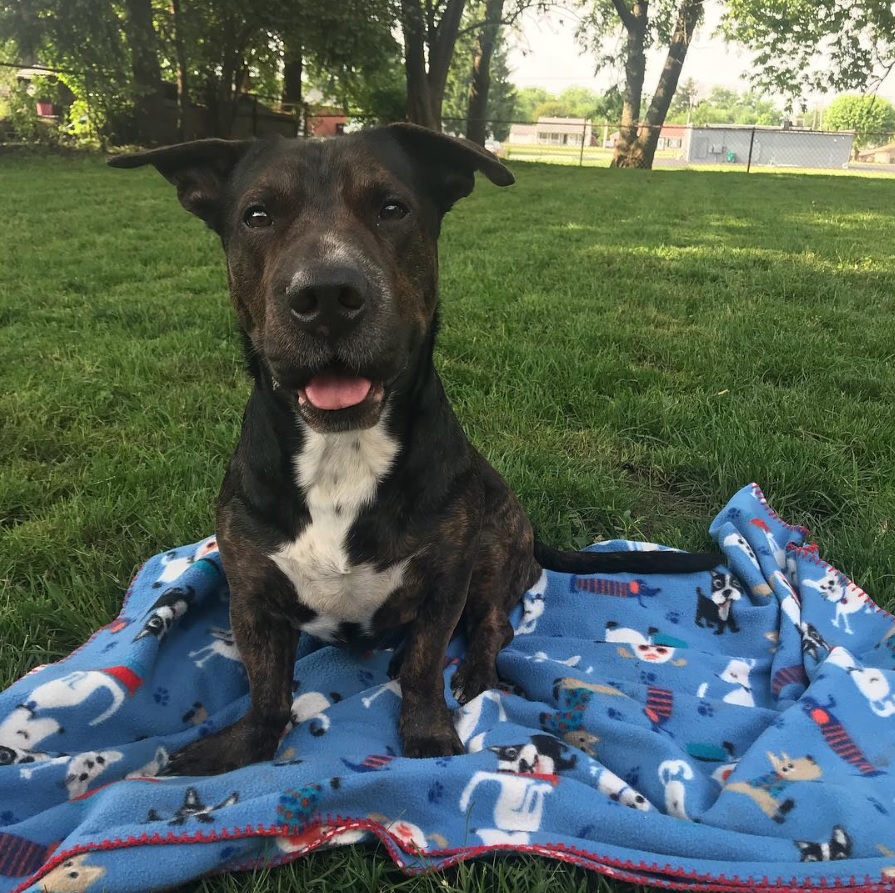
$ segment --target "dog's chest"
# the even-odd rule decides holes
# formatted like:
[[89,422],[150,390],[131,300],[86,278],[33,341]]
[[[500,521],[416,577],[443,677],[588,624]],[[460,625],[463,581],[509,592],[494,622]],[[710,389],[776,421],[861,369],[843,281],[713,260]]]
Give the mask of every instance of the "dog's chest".
[[359,513],[374,500],[379,484],[388,472],[399,450],[399,443],[387,433],[381,423],[364,431],[324,434],[309,431],[302,449],[295,462],[296,480],[304,496],[310,515],[310,522],[294,540],[283,545],[271,558],[294,585],[299,601],[317,615],[302,628],[320,638],[333,639],[343,623],[358,624],[364,633],[370,632],[370,622],[376,611],[402,583],[406,562],[399,562],[379,571],[372,563],[351,564],[347,548],[347,536]]

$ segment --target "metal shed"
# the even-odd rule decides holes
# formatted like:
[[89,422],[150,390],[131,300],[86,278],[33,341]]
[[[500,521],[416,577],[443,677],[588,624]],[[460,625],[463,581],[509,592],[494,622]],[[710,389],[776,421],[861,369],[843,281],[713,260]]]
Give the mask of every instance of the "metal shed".
[[735,163],[757,166],[833,169],[847,168],[855,135],[852,131],[829,132],[756,126],[709,125],[690,128],[686,139],[684,156],[690,164],[724,164]]

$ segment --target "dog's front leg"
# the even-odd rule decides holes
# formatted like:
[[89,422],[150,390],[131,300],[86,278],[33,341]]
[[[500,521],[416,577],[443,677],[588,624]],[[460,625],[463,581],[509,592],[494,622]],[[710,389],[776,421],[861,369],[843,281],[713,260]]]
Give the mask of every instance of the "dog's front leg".
[[428,596],[408,632],[400,665],[402,700],[399,728],[403,744],[404,755],[410,757],[439,757],[465,753],[456,731],[445,698],[443,672],[447,645],[460,620],[466,601],[472,567],[467,565],[455,573],[440,575],[440,579],[431,583]]
[[212,735],[195,742],[173,756],[164,774],[189,775],[220,774],[258,761],[271,759],[290,716],[295,657],[299,633],[275,607],[275,595],[282,587],[282,575],[263,557],[260,572],[258,563],[249,564],[252,573],[242,574],[243,561],[227,569],[231,590],[231,619],[233,636],[246,670],[250,686],[251,704],[245,716],[234,724]]

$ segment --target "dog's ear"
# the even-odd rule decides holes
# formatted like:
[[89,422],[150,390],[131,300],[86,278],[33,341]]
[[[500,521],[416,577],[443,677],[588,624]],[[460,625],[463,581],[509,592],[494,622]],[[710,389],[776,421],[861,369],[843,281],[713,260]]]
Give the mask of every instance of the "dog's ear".
[[451,136],[409,123],[390,124],[387,129],[404,149],[420,166],[442,204],[441,211],[446,212],[458,200],[470,194],[474,188],[476,171],[480,171],[493,183],[499,186],[509,186],[515,182],[514,176],[500,161],[496,156],[472,141]]
[[169,182],[176,186],[179,199],[184,208],[202,219],[213,229],[217,229],[219,204],[222,188],[236,165],[254,141],[249,140],[234,141],[219,139],[204,139],[147,151],[117,156],[107,161],[110,166],[118,168],[134,168],[152,164]]

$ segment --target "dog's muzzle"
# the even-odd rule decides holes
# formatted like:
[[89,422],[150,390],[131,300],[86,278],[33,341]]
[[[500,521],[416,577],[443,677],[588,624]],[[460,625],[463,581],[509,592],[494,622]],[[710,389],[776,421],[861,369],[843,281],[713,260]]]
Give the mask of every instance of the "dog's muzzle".
[[294,322],[299,329],[309,335],[325,339],[339,339],[351,334],[361,322],[375,297],[373,288],[364,272],[355,267],[344,265],[334,265],[301,270],[295,274],[286,290],[286,300]]

